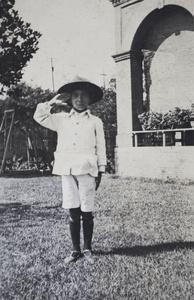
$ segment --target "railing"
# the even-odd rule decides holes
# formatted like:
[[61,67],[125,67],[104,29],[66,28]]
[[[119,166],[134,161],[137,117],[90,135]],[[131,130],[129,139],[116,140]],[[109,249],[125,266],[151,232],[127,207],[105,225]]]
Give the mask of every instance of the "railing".
[[178,129],[157,130],[133,131],[132,133],[133,145],[134,147],[153,146],[160,146],[164,147],[169,146],[194,146],[194,128],[182,128]]

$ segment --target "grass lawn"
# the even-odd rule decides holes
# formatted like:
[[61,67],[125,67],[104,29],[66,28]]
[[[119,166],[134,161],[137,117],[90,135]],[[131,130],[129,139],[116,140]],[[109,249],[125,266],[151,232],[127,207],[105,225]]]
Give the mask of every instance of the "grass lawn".
[[60,177],[53,176],[45,177],[18,178],[0,177],[1,239],[1,249],[0,253],[1,267],[1,291],[0,299],[23,299],[80,300],[85,299],[100,300],[104,299],[109,300],[147,300],[185,300],[194,299],[194,226],[194,184],[184,184],[180,182],[167,182],[155,180],[129,178],[125,179],[109,175],[104,175],[103,180],[96,197],[95,224],[93,243],[94,254],[96,262],[93,266],[88,264],[83,258],[74,263],[65,266],[63,260],[71,252],[71,244],[69,233],[67,212],[61,208],[62,193]]

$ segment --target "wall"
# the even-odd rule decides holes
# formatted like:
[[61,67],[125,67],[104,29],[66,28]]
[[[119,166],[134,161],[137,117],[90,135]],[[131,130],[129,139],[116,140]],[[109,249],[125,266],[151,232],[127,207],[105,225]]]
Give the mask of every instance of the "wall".
[[[143,98],[143,93],[140,78],[141,49],[147,49],[155,51],[155,54],[151,68],[152,84],[150,88],[150,102],[151,108],[157,108],[157,110],[166,110],[171,106],[183,104],[183,107],[186,103],[185,99],[189,99],[186,104],[193,102],[194,97],[193,82],[194,69],[193,44],[193,28],[191,24],[193,19],[194,11],[193,0],[178,0],[174,1],[170,0],[162,0],[124,1],[115,4],[115,40],[116,52],[113,57],[116,63],[117,97],[117,120],[118,124],[117,147],[115,150],[115,158],[117,165],[117,173],[124,176],[130,175],[161,178],[165,174],[173,177],[180,176],[193,178],[194,163],[191,157],[194,153],[193,147],[181,147],[151,148],[152,147],[133,148],[132,143],[132,130],[138,130],[137,114],[141,112],[142,108],[141,102]],[[173,13],[177,6],[179,15],[180,9],[184,14],[178,19],[182,21],[178,25],[176,15],[173,19],[171,13]],[[186,20],[189,21],[187,28],[183,28],[185,23],[184,12],[185,12]],[[160,34],[158,43],[156,37],[158,31]],[[177,161],[172,161],[174,156]],[[181,169],[185,170],[181,174]]]
[[125,177],[129,176],[138,177],[165,179],[173,179],[190,180],[194,181],[194,147],[190,146],[183,147],[147,147],[115,148],[115,155],[117,163],[116,171],[118,175]]
[[150,49],[156,51],[151,64],[150,75],[151,79],[150,94],[150,109],[164,112],[175,107],[175,106],[188,107],[194,102],[194,89],[192,88],[194,76],[194,20],[188,11],[176,6],[174,8],[168,11],[167,9],[150,31],[143,46],[146,49]]

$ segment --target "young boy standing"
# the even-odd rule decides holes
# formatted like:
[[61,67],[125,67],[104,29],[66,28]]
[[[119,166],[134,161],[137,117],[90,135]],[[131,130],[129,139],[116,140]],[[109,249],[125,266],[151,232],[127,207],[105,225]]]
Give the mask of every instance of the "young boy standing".
[[[80,221],[82,217],[84,242],[83,249],[84,256],[89,262],[93,263],[92,250],[92,243],[93,229],[94,225],[92,212],[94,208],[95,191],[99,186],[101,179],[101,175],[105,172],[106,160],[106,155],[104,134],[102,122],[99,118],[92,115],[88,109],[88,105],[101,100],[103,95],[101,88],[85,79],[77,76],[74,80],[60,88],[56,96],[48,102],[38,104],[34,117],[38,123],[47,128],[57,132],[57,145],[53,169],[53,174],[62,176],[63,203],[62,207],[69,210],[69,225],[73,248],[73,252],[65,259],[65,263],[75,261],[82,256],[80,245]],[[54,106],[62,105],[65,107],[69,102],[72,107],[71,111],[52,114],[50,109]]]

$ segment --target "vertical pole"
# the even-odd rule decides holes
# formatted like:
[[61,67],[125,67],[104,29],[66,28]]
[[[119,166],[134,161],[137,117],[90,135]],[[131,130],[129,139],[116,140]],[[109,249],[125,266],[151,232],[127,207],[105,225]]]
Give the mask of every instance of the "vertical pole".
[[7,112],[3,112],[5,113],[5,125],[4,138],[4,147],[6,145],[7,135]]
[[27,163],[29,169],[30,166],[30,156],[28,142],[28,136],[27,138],[27,142],[26,140],[27,146],[26,150],[27,156]]
[[53,92],[55,91],[54,84],[54,71],[53,60],[51,57],[51,64],[52,78]]
[[166,136],[165,132],[162,132],[163,140],[163,147],[167,146],[166,145]]
[[185,146],[185,138],[186,134],[185,130],[181,132],[181,140],[182,146]]
[[139,135],[135,134],[135,147],[139,146],[138,145],[138,136]]
[[[6,159],[6,157],[8,149],[10,139],[13,127],[14,121],[14,111],[10,111],[12,112],[11,122],[8,134],[6,141],[4,153],[1,166],[0,173],[3,173],[5,163]],[[5,129],[6,131],[6,128]]]
[[0,130],[0,134],[2,131],[5,120],[5,112],[4,114],[1,125]]
[[102,74],[99,75],[103,76],[103,84],[105,90],[105,76],[108,75],[104,73],[104,69]]
[[33,123],[33,128],[32,132],[33,144],[34,152],[36,161],[37,169],[39,170],[38,156],[37,151],[37,146],[36,139],[35,130],[34,121]]

